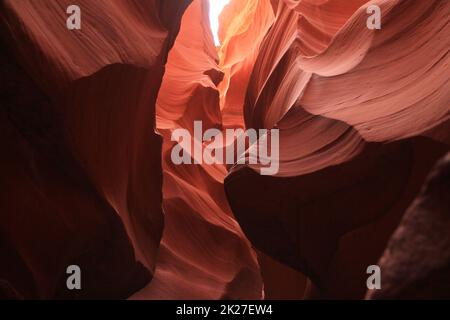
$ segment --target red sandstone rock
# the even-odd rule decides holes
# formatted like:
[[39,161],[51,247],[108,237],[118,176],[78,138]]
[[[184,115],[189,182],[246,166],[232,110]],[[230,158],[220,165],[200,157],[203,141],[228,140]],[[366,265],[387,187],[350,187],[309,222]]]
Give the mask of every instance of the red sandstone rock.
[[[380,1],[383,17],[381,30],[370,30],[366,28],[367,1],[311,1],[272,2],[275,14],[274,21],[260,45],[249,80],[243,109],[246,128],[280,128],[280,170],[276,177],[261,177],[255,172],[260,165],[235,166],[225,181],[226,191],[233,211],[247,236],[257,248],[276,259],[307,274],[319,288],[322,298],[362,298],[365,293],[365,270],[368,265],[375,264],[392,232],[397,225],[404,211],[417,193],[433,163],[448,149],[447,139],[450,95],[448,74],[449,22],[450,4],[442,1]],[[230,52],[231,57],[221,58],[240,60]],[[437,140],[419,138],[422,134]],[[233,77],[239,78],[239,71]]]
[[201,120],[205,129],[214,127],[221,128],[222,122],[219,104],[219,92],[216,86],[222,78],[218,65],[218,59],[208,21],[208,2],[203,0],[194,0],[184,15],[179,35],[169,55],[166,72],[157,102],[158,128],[164,139],[163,151],[165,228],[158,258],[158,262],[154,279],[147,287],[132,297],[136,299],[156,298],[161,299],[258,299],[264,296],[260,272],[255,253],[233,217],[228,205],[223,187],[223,180],[227,172],[225,165],[174,165],[171,160],[171,152],[174,144],[171,140],[171,132],[178,128],[186,128],[193,134],[193,121]]
[[[263,284],[269,298],[362,298],[366,290],[366,267],[377,262],[388,241],[436,160],[449,150],[449,2],[437,0],[371,0],[382,8],[382,30],[369,30],[366,26],[368,0],[232,0],[221,16],[221,46],[215,49],[208,23],[208,0],[178,0],[78,0],[83,13],[82,30],[67,31],[65,20],[69,0],[55,0],[51,2],[4,0],[0,5],[0,39],[7,51],[1,53],[0,66],[2,73],[0,103],[0,148],[6,151],[0,167],[0,261],[0,295],[5,298],[51,298],[220,299],[247,299],[264,297]],[[209,165],[175,166],[170,159],[172,131],[181,128],[192,131],[193,121],[202,120],[204,128],[280,128],[280,172],[271,178],[257,175],[258,165]],[[386,276],[387,288],[373,298],[416,296],[417,277],[409,280],[396,273],[399,261],[414,262],[391,250],[381,263],[394,266]],[[407,245],[405,250],[431,256],[432,267],[416,266],[427,280],[423,297],[431,297],[435,284],[434,272],[447,262],[426,241],[415,249]],[[65,266],[78,263],[85,271],[85,289],[82,294],[65,291]],[[427,190],[418,206],[427,210],[443,203]],[[397,237],[417,243],[409,232]],[[261,251],[259,264],[252,245]],[[401,293],[396,285],[409,284]],[[444,234],[437,243],[446,244]],[[442,206],[429,216],[438,215]]]
[[[167,54],[178,30],[180,18],[189,1],[91,1],[83,0],[77,1],[83,12],[82,29],[70,31],[65,27],[66,9],[70,1],[62,0],[46,2],[8,0],[1,3],[1,19],[2,41],[16,62],[3,61],[2,68],[8,69],[10,64],[21,66],[11,70],[12,79],[2,79],[7,86],[11,80],[14,88],[2,87],[5,92],[2,103],[2,149],[8,151],[2,161],[2,186],[1,217],[2,253],[2,277],[23,297],[55,298],[76,295],[65,290],[66,264],[79,263],[84,275],[85,289],[81,294],[84,298],[108,297],[125,298],[148,282],[151,276],[135,258],[153,272],[158,248],[163,229],[162,194],[161,137],[154,132],[156,98],[162,78]],[[32,77],[26,80],[25,72]]]

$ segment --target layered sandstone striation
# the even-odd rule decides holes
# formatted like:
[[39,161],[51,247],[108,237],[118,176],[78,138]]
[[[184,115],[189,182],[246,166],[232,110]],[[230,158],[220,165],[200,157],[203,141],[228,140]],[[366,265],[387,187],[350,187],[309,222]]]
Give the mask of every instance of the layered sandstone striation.
[[[365,291],[366,266],[376,263],[398,222],[420,188],[431,167],[448,149],[450,86],[448,72],[450,40],[449,18],[450,4],[445,1],[341,1],[337,0],[305,1],[272,1],[274,16],[272,25],[263,36],[253,36],[262,43],[255,42],[256,54],[248,53],[247,44],[231,43],[231,50],[224,41],[222,61],[242,61],[233,66],[233,78],[249,78],[245,95],[238,104],[247,128],[278,128],[280,132],[280,171],[275,177],[262,177],[257,172],[259,165],[235,166],[225,181],[228,198],[233,211],[244,231],[256,248],[285,264],[306,274],[317,289],[311,292],[311,297],[363,298]],[[369,30],[366,25],[368,5],[379,5],[382,12],[382,30]],[[248,21],[234,15],[225,25],[241,24],[245,26]],[[224,111],[234,109],[226,92]],[[250,58],[252,67],[250,77],[245,67]],[[258,34],[246,27],[244,33]]]
[[[222,117],[220,109],[218,85],[224,77],[218,66],[219,60],[209,25],[208,16],[208,0],[194,0],[183,17],[180,32],[169,55],[166,70],[157,102],[157,130],[163,137],[164,141],[162,154],[164,178],[163,192],[164,196],[165,226],[154,279],[148,286],[132,297],[136,299],[154,298],[159,299],[257,299],[263,298],[263,286],[256,255],[235,219],[228,205],[223,186],[223,181],[227,173],[227,165],[175,165],[171,158],[172,149],[177,142],[171,141],[173,131],[181,128],[186,129],[194,136],[194,121],[202,121],[203,129],[213,128],[222,129]],[[183,150],[192,161],[202,162],[191,150]],[[194,140],[192,144],[201,145],[202,141]]]
[[[253,299],[268,298],[363,298],[366,293],[367,266],[379,263],[390,270],[383,277],[387,287],[370,298],[448,297],[448,287],[439,287],[441,270],[448,271],[445,187],[446,161],[426,179],[438,159],[448,152],[450,143],[449,111],[450,101],[449,55],[450,41],[450,1],[435,0],[232,0],[221,15],[220,46],[215,48],[208,21],[208,0],[77,0],[82,12],[82,30],[67,30],[66,9],[72,1],[3,0],[0,4],[0,93],[0,254],[0,297],[9,298]],[[173,131],[184,128],[193,135],[195,121],[202,121],[203,129],[280,129],[279,172],[273,176],[260,176],[258,164],[208,164],[175,165],[171,158]],[[83,291],[66,290],[66,266],[78,264],[83,271]],[[369,5],[381,7],[383,28],[371,31],[366,24]],[[201,162],[195,153],[186,154],[192,163]],[[412,276],[401,273],[405,264]],[[418,295],[417,286],[428,289]],[[194,146],[205,142],[193,140]]]
[[[40,2],[7,0],[1,2],[1,24],[3,48],[7,49],[2,58],[2,96],[2,148],[5,152],[1,168],[1,262],[1,277],[22,298],[44,298],[79,297],[86,298],[125,298],[149,282],[155,266],[157,250],[163,230],[161,153],[162,138],[154,132],[156,98],[161,83],[168,52],[176,36],[181,17],[189,1],[78,1],[83,16],[81,30],[69,31],[66,26],[66,9],[72,2],[64,0]],[[79,293],[66,291],[66,267],[71,264],[79,264],[84,274],[83,290]]]

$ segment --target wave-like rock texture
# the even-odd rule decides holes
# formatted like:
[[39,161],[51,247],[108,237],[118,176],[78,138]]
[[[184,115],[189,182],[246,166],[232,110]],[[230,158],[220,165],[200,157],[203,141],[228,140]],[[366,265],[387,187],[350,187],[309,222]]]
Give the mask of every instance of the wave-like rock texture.
[[368,292],[368,298],[373,299],[450,299],[450,197],[450,152],[437,165],[433,170],[419,196],[405,214],[398,228],[390,240],[388,246],[379,263],[381,270],[381,290],[372,290]]
[[[273,177],[259,176],[259,165],[235,166],[224,183],[231,207],[241,226],[256,248],[285,264],[306,274],[314,285],[308,296],[326,298],[363,298],[366,290],[366,267],[377,262],[390,236],[421,186],[431,167],[449,148],[448,131],[450,96],[450,80],[448,74],[450,39],[450,3],[446,1],[391,1],[288,0],[271,2],[275,13],[274,22],[258,46],[256,59],[238,48],[224,50],[222,61],[235,61],[243,65],[242,78],[246,77],[246,58],[254,61],[241,111],[247,128],[278,128],[280,132],[280,171]],[[368,5],[379,5],[382,12],[382,30],[369,30],[366,25]],[[232,66],[237,71],[232,77],[240,78],[239,67]],[[241,22],[230,16],[231,24]]]
[[[158,262],[154,279],[148,286],[132,297],[136,299],[154,298],[159,299],[175,298],[180,299],[259,299],[263,296],[261,275],[255,253],[230,211],[223,188],[223,181],[227,173],[226,165],[174,165],[171,159],[171,153],[175,143],[171,141],[172,131],[179,129],[187,129],[193,138],[192,144],[201,145],[202,141],[194,140],[194,121],[202,121],[203,131],[212,128],[222,129],[222,120],[219,103],[219,91],[217,86],[224,76],[218,66],[218,57],[210,29],[208,17],[209,7],[208,0],[194,0],[187,10],[183,18],[180,32],[169,55],[166,71],[157,102],[157,128],[164,138],[163,153],[164,185],[163,189],[166,224],[158,257]],[[186,149],[182,151],[193,162],[202,160],[190,150]]]
[[274,14],[270,0],[251,0],[247,1],[231,1],[229,5],[225,7],[220,17],[220,25],[219,36],[221,40],[221,45],[219,49],[220,66],[224,74],[224,80],[220,83],[219,88],[221,95],[221,105],[223,121],[224,126],[234,128],[238,127],[245,128],[244,115],[242,108],[244,101],[248,82],[263,39],[274,21]]
[[[450,59],[450,1],[434,0],[232,0],[221,15],[220,46],[216,49],[208,22],[208,0],[77,0],[82,12],[82,30],[67,30],[66,9],[72,1],[1,0],[0,4],[0,150],[0,298],[258,299],[263,298],[363,298],[366,293],[366,267],[377,263],[395,229],[402,222],[380,264],[393,267],[384,277],[386,289],[374,294],[374,298],[411,296],[417,285],[431,289],[421,297],[430,297],[437,271],[448,270],[444,232],[446,204],[442,198],[441,178],[432,178],[421,197],[401,220],[437,160],[449,151]],[[260,176],[259,165],[192,164],[176,166],[171,159],[173,131],[184,128],[193,136],[195,120],[202,121],[203,130],[214,128],[221,132],[228,128],[280,129],[279,172],[273,176]],[[410,271],[422,271],[424,278],[404,278],[399,263],[416,261],[396,251],[400,241],[414,256],[435,256],[438,244],[443,255]],[[73,264],[81,266],[83,291],[66,289],[66,267]],[[368,6],[379,5],[382,12],[382,30],[367,29]],[[417,246],[416,223],[423,220],[436,233]],[[202,162],[198,155],[187,147],[182,153],[192,162]],[[191,144],[199,146],[204,142],[195,140]],[[407,289],[398,292],[397,284]]]
[[[1,142],[0,261],[1,295],[20,298],[126,298],[150,282],[156,262],[156,256],[163,230],[162,192],[161,137],[154,132],[156,98],[161,83],[168,52],[177,34],[182,15],[190,1],[119,0],[77,1],[82,11],[82,29],[69,31],[66,26],[66,8],[73,3],[67,0],[43,1],[22,0],[5,0],[0,3],[1,40],[6,51],[1,54]],[[82,271],[82,290],[69,291],[66,287],[66,267],[72,264],[79,265]]]

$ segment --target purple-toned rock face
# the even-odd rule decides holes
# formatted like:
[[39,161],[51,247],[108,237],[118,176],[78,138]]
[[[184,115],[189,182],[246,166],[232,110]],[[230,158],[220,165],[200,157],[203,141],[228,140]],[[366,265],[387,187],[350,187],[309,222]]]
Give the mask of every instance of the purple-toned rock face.
[[450,299],[450,167],[450,152],[434,167],[425,184],[420,194],[414,201],[405,214],[399,226],[393,235],[379,263],[382,276],[382,290],[371,291],[366,295],[370,299]]

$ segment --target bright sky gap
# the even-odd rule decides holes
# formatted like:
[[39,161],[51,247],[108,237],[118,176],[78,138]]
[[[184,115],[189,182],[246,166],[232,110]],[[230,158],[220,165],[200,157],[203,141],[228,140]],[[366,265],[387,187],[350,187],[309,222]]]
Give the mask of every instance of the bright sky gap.
[[218,38],[219,24],[219,16],[223,9],[230,1],[231,0],[209,0],[210,2],[210,22],[213,35],[216,46],[220,46],[219,36]]

